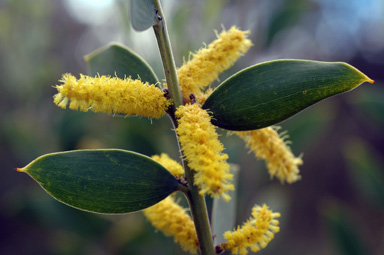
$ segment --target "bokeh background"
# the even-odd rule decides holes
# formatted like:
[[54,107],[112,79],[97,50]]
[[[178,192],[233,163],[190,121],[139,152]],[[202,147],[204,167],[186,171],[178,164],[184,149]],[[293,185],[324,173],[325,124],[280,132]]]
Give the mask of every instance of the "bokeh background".
[[[254,46],[234,67],[220,76],[221,80],[249,65],[280,58],[297,58],[330,61],[342,61],[350,63],[376,81],[375,85],[365,84],[351,92],[322,101],[280,124],[289,133],[295,155],[303,154],[304,164],[301,168],[302,180],[292,185],[281,185],[278,180],[270,180],[263,161],[257,160],[238,138],[219,131],[231,162],[241,165],[240,173],[237,223],[241,223],[249,217],[253,205],[266,203],[275,211],[281,212],[281,231],[261,254],[349,254],[383,254],[384,250],[384,87],[384,2],[380,0],[273,0],[242,1],[226,0],[163,0],[163,4],[177,66],[181,65],[190,53],[215,39],[215,31],[235,25],[250,32]],[[148,119],[115,117],[104,114],[86,113],[60,109],[52,103],[54,88],[63,73],[69,72],[75,75],[88,72],[82,57],[112,41],[123,43],[135,51],[151,64],[159,77],[163,77],[160,59],[152,30],[140,33],[133,31],[130,26],[127,1],[97,0],[0,0],[0,254],[184,254],[172,240],[155,231],[141,213],[115,216],[95,215],[68,207],[54,200],[27,175],[14,171],[14,167],[22,167],[40,155],[53,152],[83,148],[116,148],[133,150],[148,155],[165,152],[177,158],[177,146],[168,117],[152,122]]]

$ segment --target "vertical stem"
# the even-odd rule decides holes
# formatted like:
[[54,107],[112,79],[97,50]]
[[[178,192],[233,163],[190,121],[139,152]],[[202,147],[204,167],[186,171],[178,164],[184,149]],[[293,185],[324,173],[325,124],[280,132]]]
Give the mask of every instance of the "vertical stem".
[[173,100],[173,103],[176,108],[182,104],[182,99],[180,89],[178,83],[177,74],[173,56],[167,30],[166,28],[164,15],[163,14],[159,0],[154,0],[154,6],[158,11],[158,15],[161,19],[158,23],[153,26],[154,30],[157,40],[160,52],[164,70],[167,84],[170,96]]
[[210,226],[208,218],[208,215],[205,200],[203,196],[199,194],[199,189],[194,183],[194,176],[192,171],[186,163],[184,167],[186,176],[189,184],[189,193],[185,195],[187,196],[195,226],[196,232],[198,237],[201,254],[206,255],[213,255],[215,254]]
[[[155,8],[158,10],[159,17],[161,18],[157,24],[153,26],[157,40],[162,60],[167,83],[170,96],[173,101],[173,107],[170,111],[170,116],[173,122],[175,129],[177,128],[178,124],[175,118],[174,113],[177,107],[183,104],[180,88],[178,82],[176,69],[166,28],[165,20],[160,3],[160,0],[153,0]],[[202,255],[213,255],[215,254],[212,237],[205,200],[203,196],[199,194],[199,188],[194,183],[194,174],[187,164],[184,164],[185,174],[189,184],[189,191],[184,193],[187,197],[191,210],[192,215],[195,225],[195,227],[198,238],[200,249]]]

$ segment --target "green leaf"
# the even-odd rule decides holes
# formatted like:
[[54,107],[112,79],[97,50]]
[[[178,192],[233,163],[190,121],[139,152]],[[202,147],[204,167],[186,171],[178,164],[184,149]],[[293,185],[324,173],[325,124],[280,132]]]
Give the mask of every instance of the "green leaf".
[[95,76],[99,74],[104,75],[116,76],[123,79],[123,78],[131,76],[134,80],[139,77],[143,82],[147,82],[151,84],[156,84],[158,80],[155,74],[150,66],[140,57],[124,46],[116,43],[111,43],[106,46],[101,48],[86,56],[84,58],[86,62],[91,76]]
[[364,201],[370,202],[380,207],[384,208],[384,175],[382,169],[384,169],[384,165],[381,160],[381,155],[377,152],[365,141],[360,138],[354,137],[348,139],[342,151],[346,159],[348,168],[351,170],[351,178],[358,191],[358,194],[363,197]]
[[27,173],[35,180],[52,196],[58,200],[68,205],[87,211],[112,214],[133,212],[146,208],[155,204],[165,198],[178,189],[179,183],[170,172],[160,164],[148,157],[137,153],[121,150],[111,149],[109,150],[83,150],[55,153],[44,155],[33,161],[24,168],[15,170]]
[[222,243],[226,241],[223,235],[226,231],[230,231],[234,229],[235,225],[236,217],[237,189],[238,185],[238,181],[239,165],[230,164],[230,171],[233,176],[233,184],[236,188],[232,191],[227,192],[231,196],[231,200],[227,202],[223,199],[213,199],[212,216],[212,232],[215,237],[214,242],[214,246]]
[[157,23],[158,21],[157,16],[153,2],[153,0],[131,0],[131,20],[133,28],[138,31],[142,31],[146,30]]
[[212,123],[219,127],[230,130],[252,130],[262,128],[276,124],[290,117],[311,105],[321,100],[334,95],[351,90],[364,82],[375,82],[355,68],[345,63],[335,62],[334,63],[303,60],[276,60],[255,65],[243,70],[229,78],[216,88],[203,105],[203,109],[207,109],[211,112],[212,118]]
[[338,251],[333,254],[348,255],[363,255],[370,254],[367,245],[362,237],[362,231],[358,230],[362,228],[357,224],[358,221],[352,217],[350,208],[345,208],[340,202],[331,200],[326,204],[322,206],[323,214],[326,220],[327,226],[331,234],[331,236],[334,242],[338,247]]
[[307,14],[311,9],[312,5],[305,0],[288,0],[281,3],[273,13],[270,18],[269,26],[267,27],[266,40],[265,44],[270,45],[277,34],[294,26],[301,20],[303,15]]
[[373,86],[368,89],[365,89],[363,92],[356,95],[352,98],[349,98],[349,103],[353,104],[364,119],[366,121],[370,123],[378,125],[378,129],[384,127],[384,114],[383,116],[384,108],[384,89],[381,83],[377,86]]

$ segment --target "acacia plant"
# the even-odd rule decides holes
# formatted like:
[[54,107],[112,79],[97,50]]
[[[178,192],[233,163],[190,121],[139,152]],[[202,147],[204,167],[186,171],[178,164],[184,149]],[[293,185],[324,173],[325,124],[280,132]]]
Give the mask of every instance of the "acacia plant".
[[[351,90],[365,82],[375,82],[347,63],[334,63],[303,60],[278,60],[253,65],[233,75],[213,90],[210,86],[220,73],[232,66],[252,45],[248,37],[250,32],[233,27],[218,34],[216,40],[191,55],[181,67],[176,69],[168,36],[166,24],[159,0],[131,0],[131,19],[133,27],[140,31],[153,27],[160,51],[166,82],[160,82],[149,65],[141,58],[125,47],[117,44],[111,44],[85,57],[91,76],[80,74],[79,78],[65,73],[56,88],[58,92],[54,97],[54,103],[60,107],[75,110],[101,112],[112,114],[134,115],[157,119],[167,115],[173,124],[180,148],[180,158],[176,161],[164,153],[150,157],[130,151],[117,149],[81,150],[54,153],[41,156],[23,168],[15,169],[28,174],[42,186],[51,196],[68,205],[94,213],[118,214],[142,211],[152,224],[166,235],[173,236],[185,251],[209,255],[230,251],[234,254],[247,254],[249,250],[257,251],[267,246],[279,229],[279,213],[273,211],[266,205],[255,205],[247,222],[231,231],[233,222],[221,214],[234,192],[234,167],[228,163],[229,156],[225,152],[216,132],[217,127],[227,130],[241,137],[257,157],[265,160],[270,176],[278,178],[282,182],[292,183],[300,179],[298,166],[302,164],[302,159],[293,155],[284,136],[278,133],[278,128],[273,126],[317,102],[328,97]],[[172,195],[175,191],[183,192],[189,203],[191,215],[175,201]],[[212,232],[205,201],[206,194],[214,199]],[[228,203],[228,207],[234,207],[234,203]]]

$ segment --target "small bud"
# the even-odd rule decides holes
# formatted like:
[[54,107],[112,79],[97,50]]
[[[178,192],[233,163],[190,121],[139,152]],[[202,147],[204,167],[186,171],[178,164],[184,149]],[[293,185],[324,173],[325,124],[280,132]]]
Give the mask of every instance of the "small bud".
[[155,12],[158,20],[161,21],[162,21],[162,17],[158,14],[159,10],[155,8]]
[[170,99],[170,94],[168,89],[163,89],[164,95],[167,99]]
[[190,94],[189,97],[191,104],[195,104],[196,102],[196,98],[194,94]]

